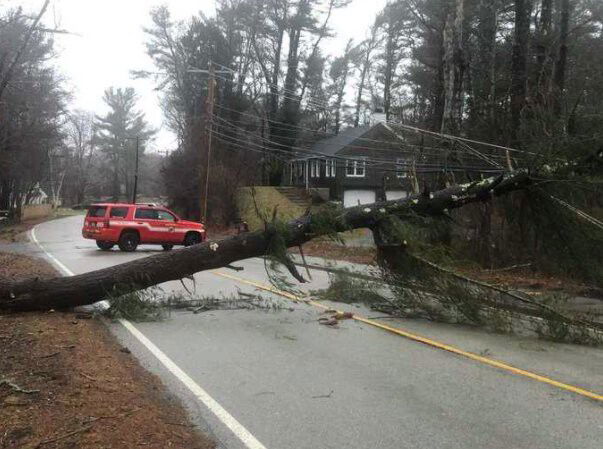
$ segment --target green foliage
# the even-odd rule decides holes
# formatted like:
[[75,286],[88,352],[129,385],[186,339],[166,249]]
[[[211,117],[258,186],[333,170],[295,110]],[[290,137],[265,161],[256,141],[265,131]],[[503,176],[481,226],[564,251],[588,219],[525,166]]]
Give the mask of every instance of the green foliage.
[[[590,223],[552,198],[551,194],[555,195],[563,193],[549,186],[546,190],[537,187],[530,190],[527,195],[531,213],[530,218],[532,222],[538,249],[540,265],[546,270],[558,274],[567,275],[598,286],[603,286],[603,229]],[[579,203],[579,196],[574,196],[573,204]],[[563,197],[567,198],[568,192],[566,188]]]
[[[535,333],[542,339],[559,342],[596,346],[603,344],[603,333],[586,326],[574,325],[558,319],[554,314],[544,315],[543,319],[535,318],[532,321]],[[563,306],[567,304],[570,298],[564,295],[549,295],[541,299],[553,311],[564,312]]]
[[350,228],[342,221],[342,209],[336,205],[330,204],[326,204],[310,216],[309,233],[311,235],[322,235],[327,237],[336,242],[343,244],[344,241],[340,233],[350,230]]
[[108,317],[112,319],[124,319],[136,322],[160,321],[166,317],[166,305],[170,300],[170,298],[166,299],[161,289],[157,288],[135,291],[122,287],[116,287],[113,291],[108,294],[106,298],[109,303],[109,308],[103,313]]
[[320,300],[336,302],[340,302],[348,304],[356,304],[358,303],[377,308],[390,302],[385,295],[381,291],[383,286],[376,282],[372,282],[355,278],[352,274],[338,273],[329,275],[329,288],[322,290],[318,290],[309,292]]
[[[390,219],[386,228],[391,238],[403,240],[398,247],[391,245],[379,248],[379,258],[383,278],[389,284],[393,297],[393,302],[401,313],[421,316],[432,320],[471,324],[491,328],[498,332],[513,333],[518,326],[525,327],[522,323],[523,313],[515,312],[517,306],[525,307],[524,303],[513,304],[509,302],[515,298],[459,275],[453,271],[439,266],[412,251],[420,251],[424,254],[429,253],[429,248],[437,243],[426,241],[435,233],[420,229],[423,223],[419,222],[419,229],[416,224],[404,223]],[[532,319],[532,328],[542,338],[557,341],[586,344],[596,344],[601,342],[601,333],[594,330],[583,317],[574,316],[562,308],[562,301],[558,298],[540,300],[545,309],[536,309],[541,317]],[[411,238],[415,239],[410,245]]]

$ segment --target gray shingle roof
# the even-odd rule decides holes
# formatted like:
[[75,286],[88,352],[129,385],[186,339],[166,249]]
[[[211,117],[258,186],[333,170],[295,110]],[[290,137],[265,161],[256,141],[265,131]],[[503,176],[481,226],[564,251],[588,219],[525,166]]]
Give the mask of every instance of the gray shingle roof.
[[373,126],[364,126],[356,128],[349,128],[345,129],[335,136],[321,140],[312,145],[311,150],[318,153],[329,155],[334,155],[339,151],[351,144],[357,139],[361,137],[370,130]]

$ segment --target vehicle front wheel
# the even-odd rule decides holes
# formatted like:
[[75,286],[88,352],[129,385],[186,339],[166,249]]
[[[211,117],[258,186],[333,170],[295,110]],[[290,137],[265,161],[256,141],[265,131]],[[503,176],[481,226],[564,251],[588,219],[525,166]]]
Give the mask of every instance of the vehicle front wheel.
[[187,234],[184,241],[184,246],[188,247],[191,246],[196,245],[202,242],[201,236],[200,234],[195,232],[190,232],[192,233]]
[[138,233],[133,231],[125,231],[121,236],[118,243],[120,250],[127,252],[134,252],[139,244],[140,240]]
[[97,240],[96,243],[99,249],[106,251],[111,250],[114,246],[115,244],[111,242]]
[[169,251],[173,249],[174,245],[170,244],[166,244],[162,245],[162,246],[165,251]]

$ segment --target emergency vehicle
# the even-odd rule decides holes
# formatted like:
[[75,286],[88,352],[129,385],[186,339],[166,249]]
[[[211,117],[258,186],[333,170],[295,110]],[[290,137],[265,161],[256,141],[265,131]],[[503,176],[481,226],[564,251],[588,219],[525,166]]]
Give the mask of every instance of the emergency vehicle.
[[139,244],[153,244],[160,245],[166,250],[171,250],[174,245],[192,246],[207,240],[204,224],[180,219],[175,213],[163,207],[153,204],[98,203],[90,206],[84,221],[82,232],[83,238],[95,240],[98,247],[102,250],[109,251],[117,244],[121,251],[131,252],[135,251]]

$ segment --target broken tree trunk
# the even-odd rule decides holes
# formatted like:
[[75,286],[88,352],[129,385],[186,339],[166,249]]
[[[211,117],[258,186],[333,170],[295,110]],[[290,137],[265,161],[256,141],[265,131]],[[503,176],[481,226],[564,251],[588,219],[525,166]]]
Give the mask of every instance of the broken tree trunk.
[[426,195],[417,195],[403,200],[383,202],[334,211],[327,211],[302,217],[289,223],[277,231],[276,226],[268,226],[266,230],[242,234],[217,241],[213,241],[174,252],[168,252],[99,270],[67,278],[58,278],[47,280],[34,280],[0,284],[0,310],[13,311],[24,311],[62,309],[95,303],[103,299],[111,292],[117,291],[121,294],[147,288],[167,281],[178,280],[198,272],[224,267],[236,261],[266,255],[270,247],[271,240],[278,231],[284,239],[287,247],[298,246],[316,237],[335,232],[342,232],[359,228],[373,228],[384,218],[393,215],[401,218],[413,214],[437,216],[470,203],[487,200],[491,197],[522,189],[532,184],[528,171],[517,171],[512,173],[485,179],[481,181],[452,187]]

